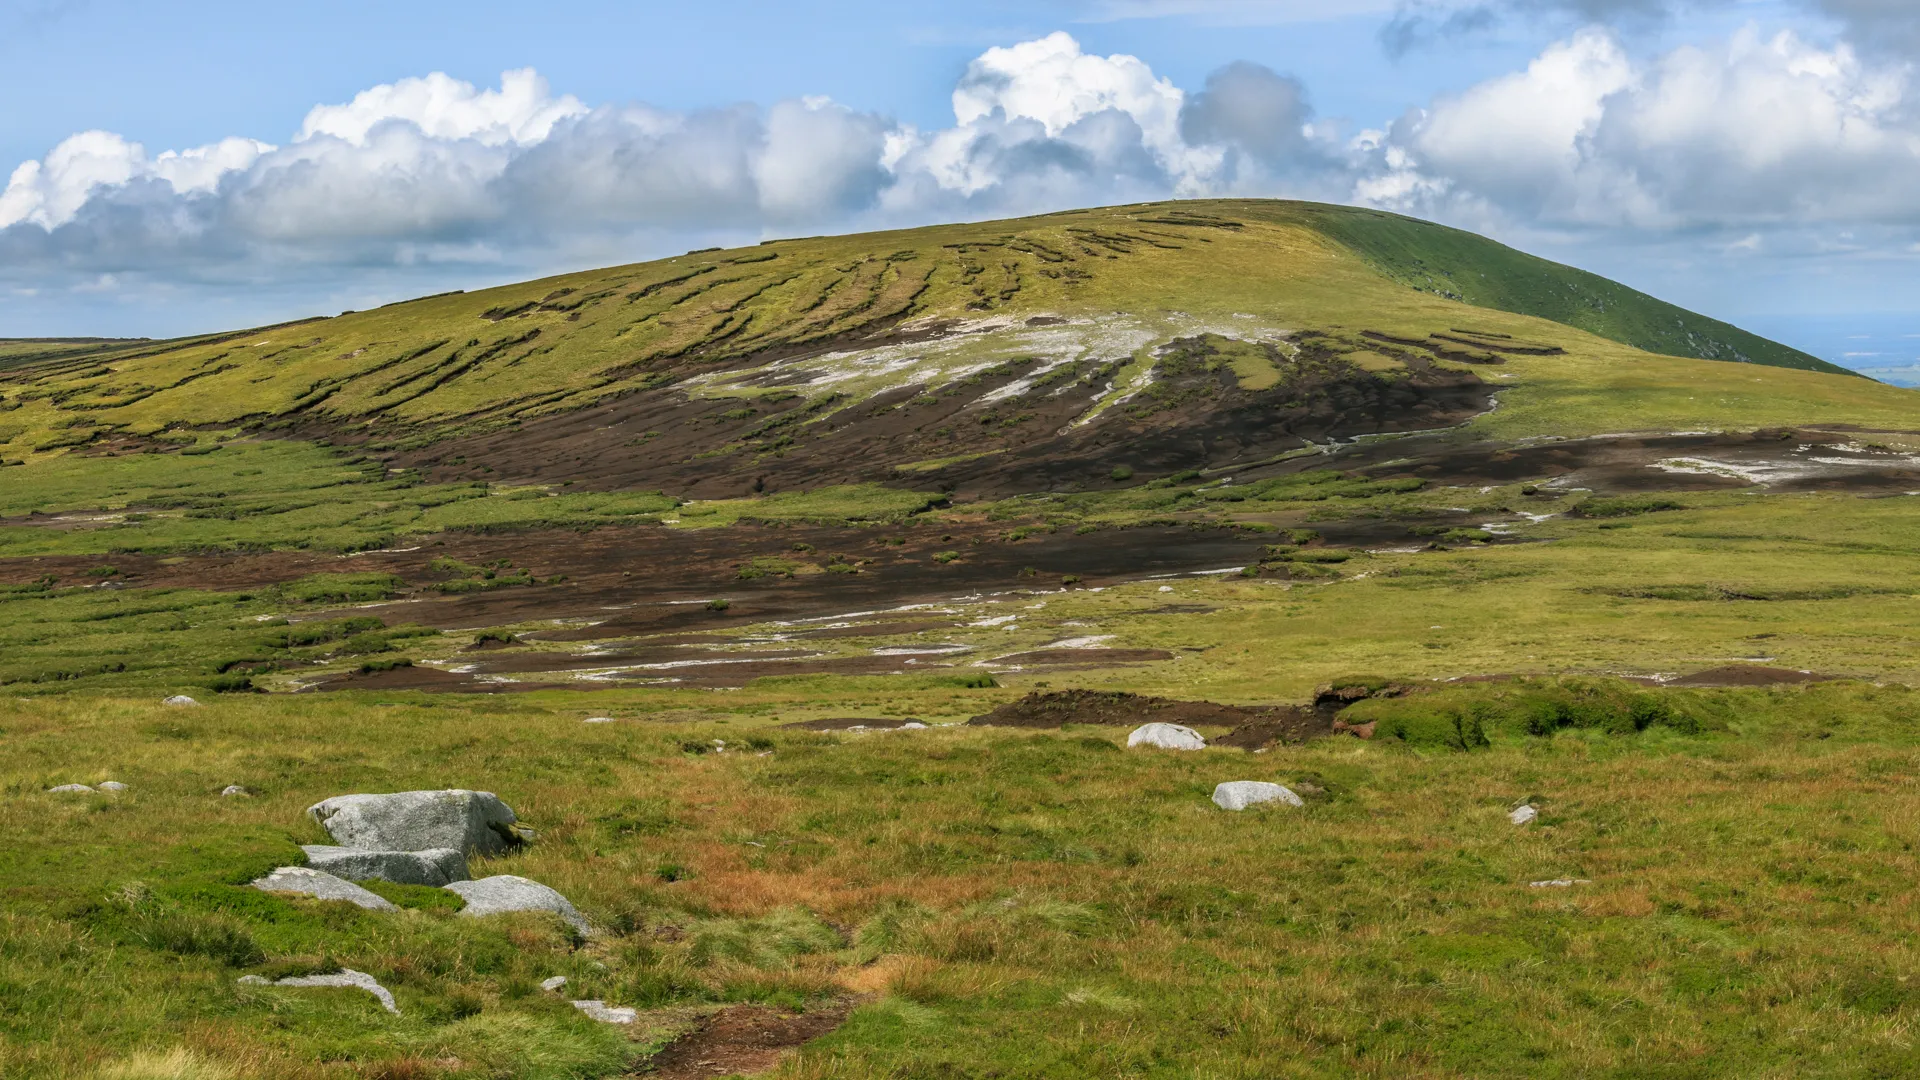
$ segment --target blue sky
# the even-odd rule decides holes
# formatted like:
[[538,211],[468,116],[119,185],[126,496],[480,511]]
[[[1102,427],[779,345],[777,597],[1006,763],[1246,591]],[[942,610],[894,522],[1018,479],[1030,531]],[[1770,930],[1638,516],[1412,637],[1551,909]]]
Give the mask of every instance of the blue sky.
[[1920,362],[1917,248],[1920,91],[1908,70],[1920,53],[1920,18],[1872,0],[1068,0],[1020,3],[620,4],[582,0],[551,14],[518,3],[139,4],[125,0],[0,0],[0,246],[0,335],[168,334],[254,323],[761,237],[1001,215],[1165,195],[1273,195],[1370,204],[1473,228],[1862,367],[1901,368]]

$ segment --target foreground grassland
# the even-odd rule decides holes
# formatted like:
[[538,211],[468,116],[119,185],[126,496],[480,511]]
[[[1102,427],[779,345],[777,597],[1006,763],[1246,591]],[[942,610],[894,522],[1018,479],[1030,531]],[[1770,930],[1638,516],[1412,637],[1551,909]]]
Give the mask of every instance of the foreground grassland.
[[[60,682],[14,681],[0,710],[0,1068],[7,1077],[594,1077],[619,1075],[726,1002],[818,1007],[856,995],[850,1022],[780,1067],[784,1078],[1038,1076],[1885,1077],[1920,1069],[1912,1041],[1920,712],[1911,647],[1920,610],[1910,553],[1915,499],[1688,493],[1620,517],[1557,517],[1523,527],[1539,543],[1348,555],[1296,580],[1231,575],[960,600],[958,610],[1023,619],[935,637],[1009,649],[1071,634],[1115,634],[1113,644],[1176,649],[1175,661],[1089,675],[1015,674],[970,690],[936,677],[768,678],[731,692],[665,688],[475,696],[206,694],[215,661],[261,648],[321,658],[344,644],[271,623],[385,589],[339,575],[247,592],[19,589],[1,603],[9,664],[127,663]],[[237,886],[323,839],[301,811],[331,794],[448,786],[497,790],[541,833],[537,843],[476,872],[524,874],[567,892],[599,929],[583,939],[541,919],[466,921],[433,889],[388,888],[397,917],[267,897]],[[1303,700],[1317,685],[1361,673],[1418,679],[1513,671],[1539,673],[1534,682],[1466,685],[1359,710],[1384,725],[1372,743],[1341,736],[1263,753],[1126,751],[1121,728],[1036,732],[947,726],[1051,681],[1229,701]],[[1214,511],[1280,530],[1465,500],[1491,512],[1518,492],[1411,491],[1320,502],[1221,502]],[[1647,690],[1576,672],[1680,673],[1740,658],[1876,679],[1773,690]],[[1206,501],[1208,488],[1153,488],[1168,505],[1025,499],[991,511],[1028,530]],[[359,992],[243,987],[235,979],[340,969],[370,972],[398,995],[397,1020]],[[1311,793],[1308,807],[1224,814],[1206,800],[1215,782],[1272,779]],[[1527,702],[1565,697],[1659,704],[1643,731],[1620,708],[1541,727]],[[558,973],[574,993],[644,1010],[632,1032],[590,1022],[536,984]],[[832,716],[921,717],[932,729],[820,735],[779,725]],[[423,657],[469,640],[389,628],[385,644]],[[50,795],[45,787],[115,779],[132,786],[120,795]],[[1543,817],[1517,830],[1504,813],[1525,800]],[[203,695],[200,710],[157,704],[180,688]]]
[[[10,1077],[589,1077],[619,1073],[716,1002],[800,1004],[863,993],[849,1024],[783,1066],[782,1077],[1142,1076],[1887,1077],[1913,1072],[1912,1011],[1920,1007],[1913,899],[1920,749],[1911,690],[1834,683],[1805,689],[1667,694],[1702,730],[1536,737],[1495,725],[1490,748],[1461,754],[1339,739],[1265,753],[1123,751],[1112,728],[1039,733],[957,728],[834,737],[772,727],[815,708],[812,696],[517,698],[510,701],[226,698],[198,711],[83,696],[0,705],[6,752],[0,771],[0,1070]],[[602,930],[579,941],[555,923],[457,920],[431,889],[388,889],[406,911],[385,916],[264,896],[235,886],[319,838],[302,809],[336,792],[446,786],[497,790],[542,832],[535,845],[485,867],[544,880],[568,893]],[[841,687],[838,704],[853,713],[960,719],[1006,694],[869,685]],[[403,1016],[388,1017],[364,993],[244,987],[235,978],[342,967],[370,972],[395,991]],[[1215,782],[1273,779],[1312,793],[1306,809],[1223,814],[1206,800]],[[633,1035],[582,1018],[535,983],[566,973],[576,993],[648,1010]],[[42,795],[50,783],[112,779],[132,785],[113,797]],[[1517,830],[1504,815],[1525,799],[1543,810],[1535,826]],[[624,720],[583,727],[588,707]],[[221,799],[231,782],[257,794]]]

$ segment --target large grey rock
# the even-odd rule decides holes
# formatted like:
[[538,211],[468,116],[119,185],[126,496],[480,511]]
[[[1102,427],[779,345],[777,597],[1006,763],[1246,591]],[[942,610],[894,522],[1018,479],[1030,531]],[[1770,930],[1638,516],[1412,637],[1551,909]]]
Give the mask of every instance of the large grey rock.
[[375,879],[401,884],[443,886],[451,882],[467,880],[470,876],[465,855],[454,848],[432,848],[420,851],[368,851],[355,848],[319,845],[303,845],[310,867],[352,881]]
[[547,911],[555,913],[584,934],[589,930],[589,924],[563,895],[544,885],[515,875],[499,875],[482,879],[449,883],[445,888],[461,896],[467,905],[458,913],[462,916],[475,917],[521,911]]
[[386,1010],[395,1015],[400,1014],[392,994],[368,974],[350,969],[344,969],[336,974],[290,977],[272,981],[258,975],[242,976],[237,982],[249,985],[264,985],[288,987],[333,987],[361,989],[375,996]]
[[332,797],[309,808],[308,814],[326,829],[338,845],[370,851],[420,851],[433,848],[451,848],[465,853],[496,854],[519,842],[514,812],[493,793],[454,789],[383,794],[356,794]]
[[96,790],[88,785],[73,783],[54,786],[47,789],[47,793],[87,793]]
[[107,781],[99,784],[99,790],[109,792],[117,792],[127,790],[128,785],[117,781]]
[[1510,822],[1516,826],[1526,825],[1536,819],[1538,813],[1535,807],[1528,805],[1522,805],[1509,813],[1508,817]]
[[185,695],[175,695],[164,699],[163,704],[176,707],[197,707],[201,704],[192,697]]
[[1279,802],[1296,807],[1304,806],[1304,801],[1299,795],[1284,786],[1268,782],[1246,781],[1234,781],[1217,784],[1211,800],[1223,810],[1239,811],[1260,803]]
[[1180,725],[1156,722],[1144,725],[1136,729],[1129,735],[1127,745],[1131,747],[1144,746],[1163,749],[1184,750],[1198,750],[1206,748],[1206,741],[1196,731]]
[[351,882],[331,874],[305,867],[281,867],[264,877],[250,882],[251,887],[264,891],[302,894],[325,900],[343,900],[369,910],[382,911],[398,910],[389,901]]

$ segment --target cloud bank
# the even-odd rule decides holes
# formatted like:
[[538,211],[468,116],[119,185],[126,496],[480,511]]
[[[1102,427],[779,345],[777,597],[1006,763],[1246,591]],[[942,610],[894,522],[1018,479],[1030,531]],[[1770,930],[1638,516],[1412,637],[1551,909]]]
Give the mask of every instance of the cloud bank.
[[[969,65],[952,92],[953,123],[927,131],[819,97],[687,112],[630,104],[592,106],[555,90],[533,70],[507,71],[494,89],[435,74],[370,88],[345,103],[315,106],[282,144],[241,137],[157,154],[112,132],[84,131],[14,169],[0,197],[0,285],[19,291],[230,289],[240,282],[321,293],[328,284],[383,274],[396,291],[485,265],[501,276],[577,262],[660,255],[700,241],[986,217],[1172,196],[1283,195],[1380,206],[1499,232],[1530,229],[1724,233],[1727,246],[1759,247],[1815,225],[1907,230],[1920,221],[1920,191],[1906,179],[1920,162],[1920,112],[1908,65],[1886,55],[1749,30],[1715,44],[1638,57],[1612,32],[1588,27],[1546,48],[1527,65],[1363,131],[1316,117],[1306,85],[1255,63],[1234,62],[1184,90],[1135,57],[1091,55],[1065,32],[985,51]],[[1822,0],[1869,13],[1872,0]]]

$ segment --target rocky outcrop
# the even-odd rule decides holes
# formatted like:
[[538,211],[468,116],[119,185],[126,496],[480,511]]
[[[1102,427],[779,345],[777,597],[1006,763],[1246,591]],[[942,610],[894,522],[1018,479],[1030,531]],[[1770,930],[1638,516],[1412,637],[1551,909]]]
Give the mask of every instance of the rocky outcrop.
[[495,855],[519,844],[524,839],[513,810],[491,792],[451,789],[380,794],[355,794],[332,797],[309,808],[308,813],[341,846],[367,851],[414,852],[447,847],[467,854]]
[[452,882],[467,880],[470,876],[465,855],[454,848],[432,848],[419,851],[371,851],[347,847],[316,845],[303,845],[310,867],[352,881],[376,879],[398,884],[444,886]]
[[380,911],[393,911],[398,909],[392,903],[362,887],[332,874],[305,867],[280,867],[267,876],[249,882],[252,887],[263,891],[301,894],[324,900],[343,900],[369,910]]
[[544,885],[515,875],[498,875],[482,879],[450,883],[443,887],[463,897],[467,904],[459,914],[468,918],[522,911],[547,911],[558,915],[581,933],[589,931],[589,924],[563,895]]

